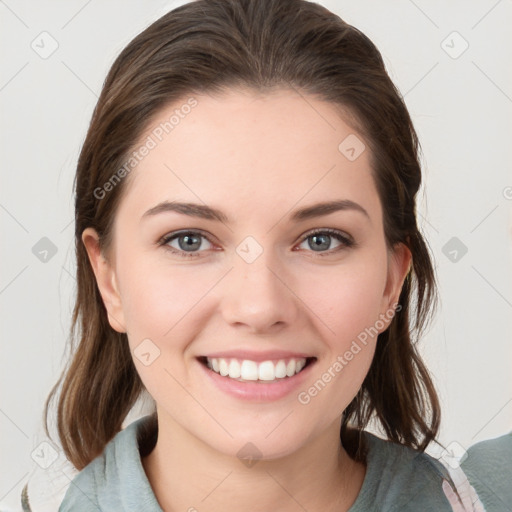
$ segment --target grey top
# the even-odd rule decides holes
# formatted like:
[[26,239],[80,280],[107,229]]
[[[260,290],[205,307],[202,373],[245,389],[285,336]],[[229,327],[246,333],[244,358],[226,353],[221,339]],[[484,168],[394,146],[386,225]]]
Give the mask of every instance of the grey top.
[[[148,437],[154,442],[156,433],[150,434],[151,416],[145,416],[132,423],[109,442],[102,454],[95,459],[74,478],[65,495],[58,512],[78,511],[91,512],[103,511],[152,512],[162,512],[144,471],[141,461],[141,453],[147,449]],[[367,469],[361,491],[349,512],[419,512],[452,512],[452,508],[444,494],[441,484],[443,477],[451,482],[449,474],[441,463],[427,454],[381,439],[368,432],[363,432],[368,444],[366,463]]]
[[466,458],[462,460],[461,466],[469,481],[476,491],[487,512],[512,512],[512,432],[497,438],[479,442],[468,449]]

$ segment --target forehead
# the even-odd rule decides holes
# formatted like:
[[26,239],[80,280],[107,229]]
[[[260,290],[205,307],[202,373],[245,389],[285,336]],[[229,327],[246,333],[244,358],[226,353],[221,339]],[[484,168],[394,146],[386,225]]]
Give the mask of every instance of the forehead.
[[370,155],[363,138],[340,114],[340,110],[332,104],[291,89],[281,89],[265,93],[243,90],[229,90],[217,95],[192,95],[165,107],[154,117],[140,140],[139,148],[148,147],[129,176],[120,209],[143,215],[145,210],[163,200],[183,200],[203,203],[240,216],[245,210],[269,214],[278,206],[281,212],[295,204],[343,198],[365,203],[365,208],[378,217],[379,203],[370,168]]

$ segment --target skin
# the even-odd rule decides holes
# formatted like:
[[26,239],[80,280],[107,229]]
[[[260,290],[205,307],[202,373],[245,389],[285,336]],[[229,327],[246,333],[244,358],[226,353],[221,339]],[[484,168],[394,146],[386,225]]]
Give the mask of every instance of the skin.
[[[401,243],[391,250],[387,247],[383,229],[382,206],[371,174],[369,149],[350,162],[337,147],[353,131],[332,104],[285,89],[262,94],[233,88],[218,96],[196,95],[197,105],[132,171],[115,219],[113,244],[106,255],[100,251],[96,232],[89,227],[82,234],[113,329],[127,333],[132,353],[144,339],[150,339],[161,353],[148,367],[134,357],[136,368],[157,406],[160,433],[154,450],[141,462],[163,510],[286,510],[348,510],[355,500],[365,477],[365,465],[351,460],[339,440],[341,414],[360,388],[374,355],[376,337],[369,339],[367,345],[306,405],[298,402],[297,393],[311,387],[350,347],[354,339],[396,304],[412,255]],[[230,349],[301,351],[317,358],[303,386],[278,401],[253,403],[229,396],[211,384],[196,357]],[[164,200],[205,204],[223,211],[231,221],[225,223],[168,212],[141,219],[145,212]],[[182,229],[199,229],[207,234],[195,258],[181,257],[156,243],[164,236]],[[299,222],[289,220],[294,211],[314,203],[347,198],[363,207],[369,216],[351,208]],[[331,236],[329,248],[315,251],[308,231],[325,228],[337,229],[353,238],[357,245],[348,248]],[[250,264],[235,251],[247,236],[253,237],[264,252]],[[250,468],[241,462],[236,453],[249,442],[256,446],[263,458]],[[142,141],[180,105],[174,104],[158,113]],[[168,244],[180,250],[178,238]]]

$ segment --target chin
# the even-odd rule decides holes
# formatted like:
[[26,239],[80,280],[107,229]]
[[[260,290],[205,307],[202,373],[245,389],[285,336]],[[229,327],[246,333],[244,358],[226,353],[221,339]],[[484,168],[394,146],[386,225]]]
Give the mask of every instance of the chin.
[[303,449],[314,437],[313,432],[305,429],[304,422],[298,420],[295,425],[285,425],[286,420],[280,425],[274,424],[273,430],[253,422],[249,425],[238,425],[238,428],[230,431],[234,438],[220,434],[213,437],[203,438],[213,449],[228,456],[238,458],[242,460],[264,460],[271,461],[287,457]]

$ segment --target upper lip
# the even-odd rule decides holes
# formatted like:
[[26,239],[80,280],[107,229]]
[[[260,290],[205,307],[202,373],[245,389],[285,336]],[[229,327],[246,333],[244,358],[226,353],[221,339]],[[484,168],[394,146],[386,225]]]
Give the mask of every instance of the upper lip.
[[312,358],[311,354],[300,352],[286,351],[282,350],[276,351],[258,351],[258,352],[247,350],[234,350],[230,351],[221,351],[204,355],[203,357],[210,359],[218,358],[227,359],[232,359],[249,360],[259,362],[271,360],[277,360],[308,358]]

